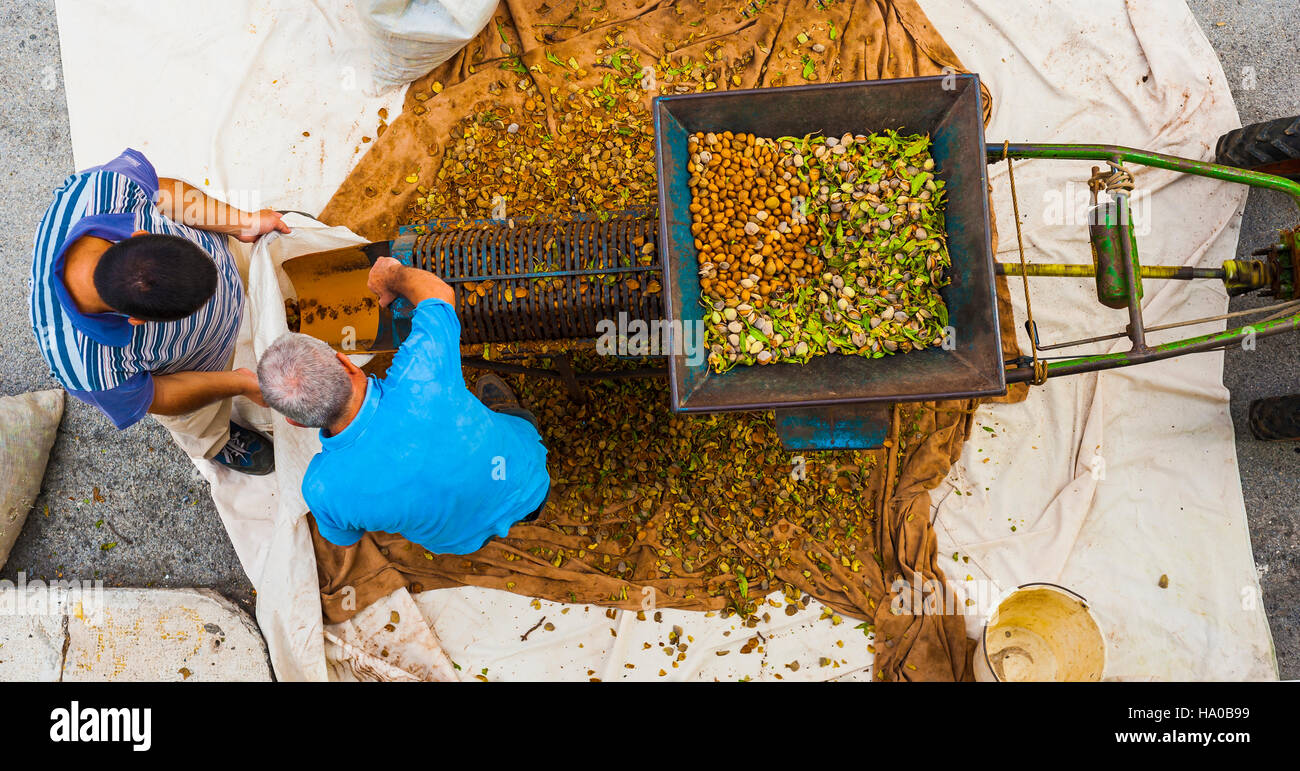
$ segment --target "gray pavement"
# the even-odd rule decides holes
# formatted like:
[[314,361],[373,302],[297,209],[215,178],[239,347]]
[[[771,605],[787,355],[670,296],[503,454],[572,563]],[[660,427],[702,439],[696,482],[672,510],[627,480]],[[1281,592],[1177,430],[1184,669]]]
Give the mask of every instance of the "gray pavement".
[[[30,579],[70,578],[105,581],[107,586],[212,588],[249,608],[253,590],[239,563],[202,478],[161,427],[149,419],[119,433],[94,409],[70,397],[41,493],[0,577],[14,579],[21,570]],[[0,6],[0,146],[0,229],[9,236],[0,242],[0,284],[9,288],[0,297],[0,395],[56,387],[36,348],[28,323],[27,296],[33,234],[54,189],[74,170],[53,0],[27,0]]]
[[[1251,399],[1300,392],[1300,336],[1291,334],[1259,341],[1254,352],[1230,347],[1225,356],[1224,385],[1231,390],[1231,410],[1236,433],[1238,461],[1253,548],[1282,678],[1300,679],[1300,496],[1300,444],[1255,442],[1245,422]],[[1218,54],[1229,81],[1243,125],[1300,113],[1300,59],[1294,55],[1300,47],[1300,4],[1273,0],[1188,0],[1193,11]],[[1251,190],[1243,218],[1237,258],[1248,258],[1252,250],[1276,242],[1278,230],[1297,226],[1296,206],[1279,192]],[[1231,300],[1231,311],[1267,304],[1270,298],[1241,297]]]
[[[44,490],[1,576],[12,579],[22,570],[31,578],[101,578],[111,586],[210,587],[247,606],[253,595],[209,496],[207,486],[161,428],[149,420],[118,433],[92,409],[71,398],[45,479]],[[29,0],[0,7],[0,162],[0,224],[9,237],[0,243],[0,282],[11,288],[0,296],[0,394],[12,394],[54,386],[36,350],[27,322],[26,292],[32,235],[53,190],[73,168],[53,0]],[[1255,352],[1228,351],[1224,380],[1231,391],[1243,488],[1257,564],[1283,678],[1300,678],[1300,541],[1296,524],[1300,445],[1255,443],[1244,426],[1245,407],[1252,398],[1299,391],[1300,336],[1262,340]],[[1235,0],[1188,0],[1223,62],[1244,123],[1300,113],[1300,7],[1294,3]],[[1278,229],[1296,224],[1294,208],[1278,195],[1256,191],[1251,193],[1243,224],[1241,255],[1272,241]],[[1238,297],[1232,309],[1261,302]]]

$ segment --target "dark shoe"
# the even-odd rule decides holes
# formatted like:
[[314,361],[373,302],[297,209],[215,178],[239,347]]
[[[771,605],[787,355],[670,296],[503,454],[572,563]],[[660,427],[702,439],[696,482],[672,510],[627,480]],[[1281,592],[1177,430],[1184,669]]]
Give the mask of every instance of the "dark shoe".
[[1272,441],[1300,440],[1300,395],[1289,395],[1255,400],[1250,403],[1248,424],[1253,435],[1257,440]]
[[475,385],[475,393],[477,397],[485,406],[495,411],[501,411],[505,408],[519,408],[520,404],[514,393],[500,377],[494,374],[485,374],[478,379]]
[[220,452],[212,460],[235,471],[251,475],[265,475],[274,470],[274,457],[272,441],[266,436],[258,432],[231,422],[230,427],[230,438]]

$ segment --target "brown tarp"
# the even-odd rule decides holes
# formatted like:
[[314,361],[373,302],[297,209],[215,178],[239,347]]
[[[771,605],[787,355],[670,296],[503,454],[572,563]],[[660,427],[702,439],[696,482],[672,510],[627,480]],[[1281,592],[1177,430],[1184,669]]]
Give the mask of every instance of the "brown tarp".
[[[722,87],[747,88],[801,83],[801,56],[788,54],[798,33],[815,28],[826,43],[825,61],[834,62],[821,80],[850,80],[932,75],[963,68],[913,0],[860,0],[856,2],[756,2],[653,3],[642,0],[528,3],[506,1],[480,36],[454,58],[411,86],[402,115],[383,131],[320,216],[326,223],[345,225],[374,241],[393,237],[416,193],[397,182],[417,169],[421,179],[437,172],[451,126],[489,101],[520,98],[517,90],[488,89],[501,77],[501,51],[519,52],[540,92],[568,84],[549,80],[549,60],[588,62],[615,31],[651,61],[670,55],[750,64],[728,73]],[[887,447],[874,452],[818,454],[821,465],[848,463],[863,470],[847,492],[874,520],[866,527],[839,531],[835,547],[807,530],[808,520],[778,515],[791,507],[787,492],[764,497],[764,548],[780,547],[790,558],[775,568],[770,589],[785,588],[792,601],[810,595],[834,611],[873,624],[876,676],[883,680],[970,680],[970,649],[961,615],[894,614],[889,586],[898,577],[943,580],[929,515],[930,491],[943,480],[968,435],[975,401],[898,406]],[[415,591],[463,585],[486,586],[547,599],[643,610],[649,586],[656,606],[719,611],[736,598],[718,590],[720,578],[692,568],[718,555],[695,553],[675,557],[669,578],[661,570],[667,551],[659,534],[671,527],[672,501],[665,495],[648,511],[635,491],[597,499],[559,484],[540,523],[520,525],[468,556],[433,555],[398,536],[371,532],[355,547],[341,549],[322,540],[312,524],[326,623],[340,622],[401,586]],[[585,449],[553,427],[573,415],[539,408],[542,394],[524,389],[520,397],[540,415],[552,466]],[[722,512],[705,510],[700,517],[731,537],[721,548],[732,561],[773,565],[744,530],[709,521]],[[770,413],[722,417],[745,436],[776,444]],[[634,512],[639,518],[627,542],[609,539],[593,550],[588,529],[627,521]],[[844,505],[835,477],[822,468],[810,477],[812,493],[831,495],[827,508]],[[726,470],[700,468],[685,487],[737,486]],[[999,307],[1007,355],[1017,355],[1005,284],[999,283]],[[675,478],[680,471],[673,457],[654,457],[659,477]],[[660,422],[672,421],[665,390],[652,410]],[[594,404],[613,396],[592,385]],[[628,566],[626,571],[610,571],[611,559]],[[818,501],[806,501],[800,510],[817,507]],[[614,474],[607,485],[627,481]]]
[[[426,179],[441,165],[441,155],[430,149],[446,147],[450,127],[469,112],[489,103],[518,107],[525,97],[510,85],[519,75],[500,69],[511,58],[501,53],[502,38],[521,59],[541,94],[555,88],[562,97],[573,82],[588,87],[599,83],[604,71],[589,66],[598,51],[611,48],[606,38],[614,30],[621,30],[627,43],[651,63],[666,55],[675,60],[745,62],[725,69],[739,80],[719,79],[719,88],[735,89],[804,84],[797,34],[818,28],[827,50],[817,57],[833,65],[817,76],[822,81],[844,81],[936,75],[965,69],[913,0],[883,0],[780,2],[776,0],[710,0],[706,2],[650,2],[646,0],[505,0],[485,29],[457,55],[410,86],[401,115],[379,136],[319,216],[325,223],[345,225],[372,241],[392,238],[403,221],[402,214],[416,193],[400,183],[414,171]],[[547,57],[563,62],[573,58],[588,71],[574,82]],[[421,100],[435,83],[442,87],[436,98]],[[985,120],[991,112],[991,98],[984,88]],[[503,81],[507,87],[495,93],[495,82]],[[440,216],[455,217],[459,212],[441,212]],[[675,93],[664,83],[663,93]],[[655,94],[646,93],[646,106]]]

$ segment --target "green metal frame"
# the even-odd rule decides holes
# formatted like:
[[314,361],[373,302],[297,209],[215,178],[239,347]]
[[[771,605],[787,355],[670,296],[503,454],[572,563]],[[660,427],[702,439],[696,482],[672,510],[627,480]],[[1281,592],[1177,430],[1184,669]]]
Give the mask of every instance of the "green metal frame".
[[[1260,338],[1300,329],[1300,312],[1281,318],[1155,346],[1146,345],[1140,300],[1136,289],[1138,276],[1157,278],[1200,278],[1194,273],[1203,269],[1141,267],[1139,272],[1127,238],[1119,238],[1121,264],[1127,275],[1129,291],[1128,304],[1130,322],[1127,334],[1133,344],[1129,351],[1045,362],[1047,377],[1067,375],[1144,363],[1187,354],[1221,349],[1248,336]],[[1119,165],[1129,163],[1174,171],[1283,192],[1290,196],[1300,212],[1300,183],[1279,176],[1120,146],[1076,144],[987,144],[987,160],[990,164],[1009,159],[1080,160],[1110,162]],[[1091,275],[1090,266],[1043,266],[1029,266],[1029,275]],[[1027,382],[1035,379],[1033,368],[1019,364],[1007,370],[1007,382]],[[1020,266],[1005,266],[1004,274],[1020,275]],[[1127,216],[1120,218],[1120,228],[1129,231]],[[1116,195],[1127,208],[1127,193]]]

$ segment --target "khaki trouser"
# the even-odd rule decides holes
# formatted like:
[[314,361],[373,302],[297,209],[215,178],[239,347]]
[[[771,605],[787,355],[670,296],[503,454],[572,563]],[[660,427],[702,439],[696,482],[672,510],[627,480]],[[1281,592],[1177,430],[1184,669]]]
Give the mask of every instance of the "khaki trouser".
[[[177,445],[192,459],[210,459],[219,453],[229,439],[230,418],[232,407],[232,398],[227,398],[186,414],[174,416],[153,415],[154,419],[170,432]],[[232,239],[227,240],[240,273],[244,289],[247,290],[248,270],[252,247]],[[229,371],[233,368],[234,358],[233,353],[224,370]]]
[[232,399],[227,398],[185,414],[173,416],[152,415],[158,422],[171,433],[176,444],[192,459],[209,459],[215,456],[224,446],[228,440]]

